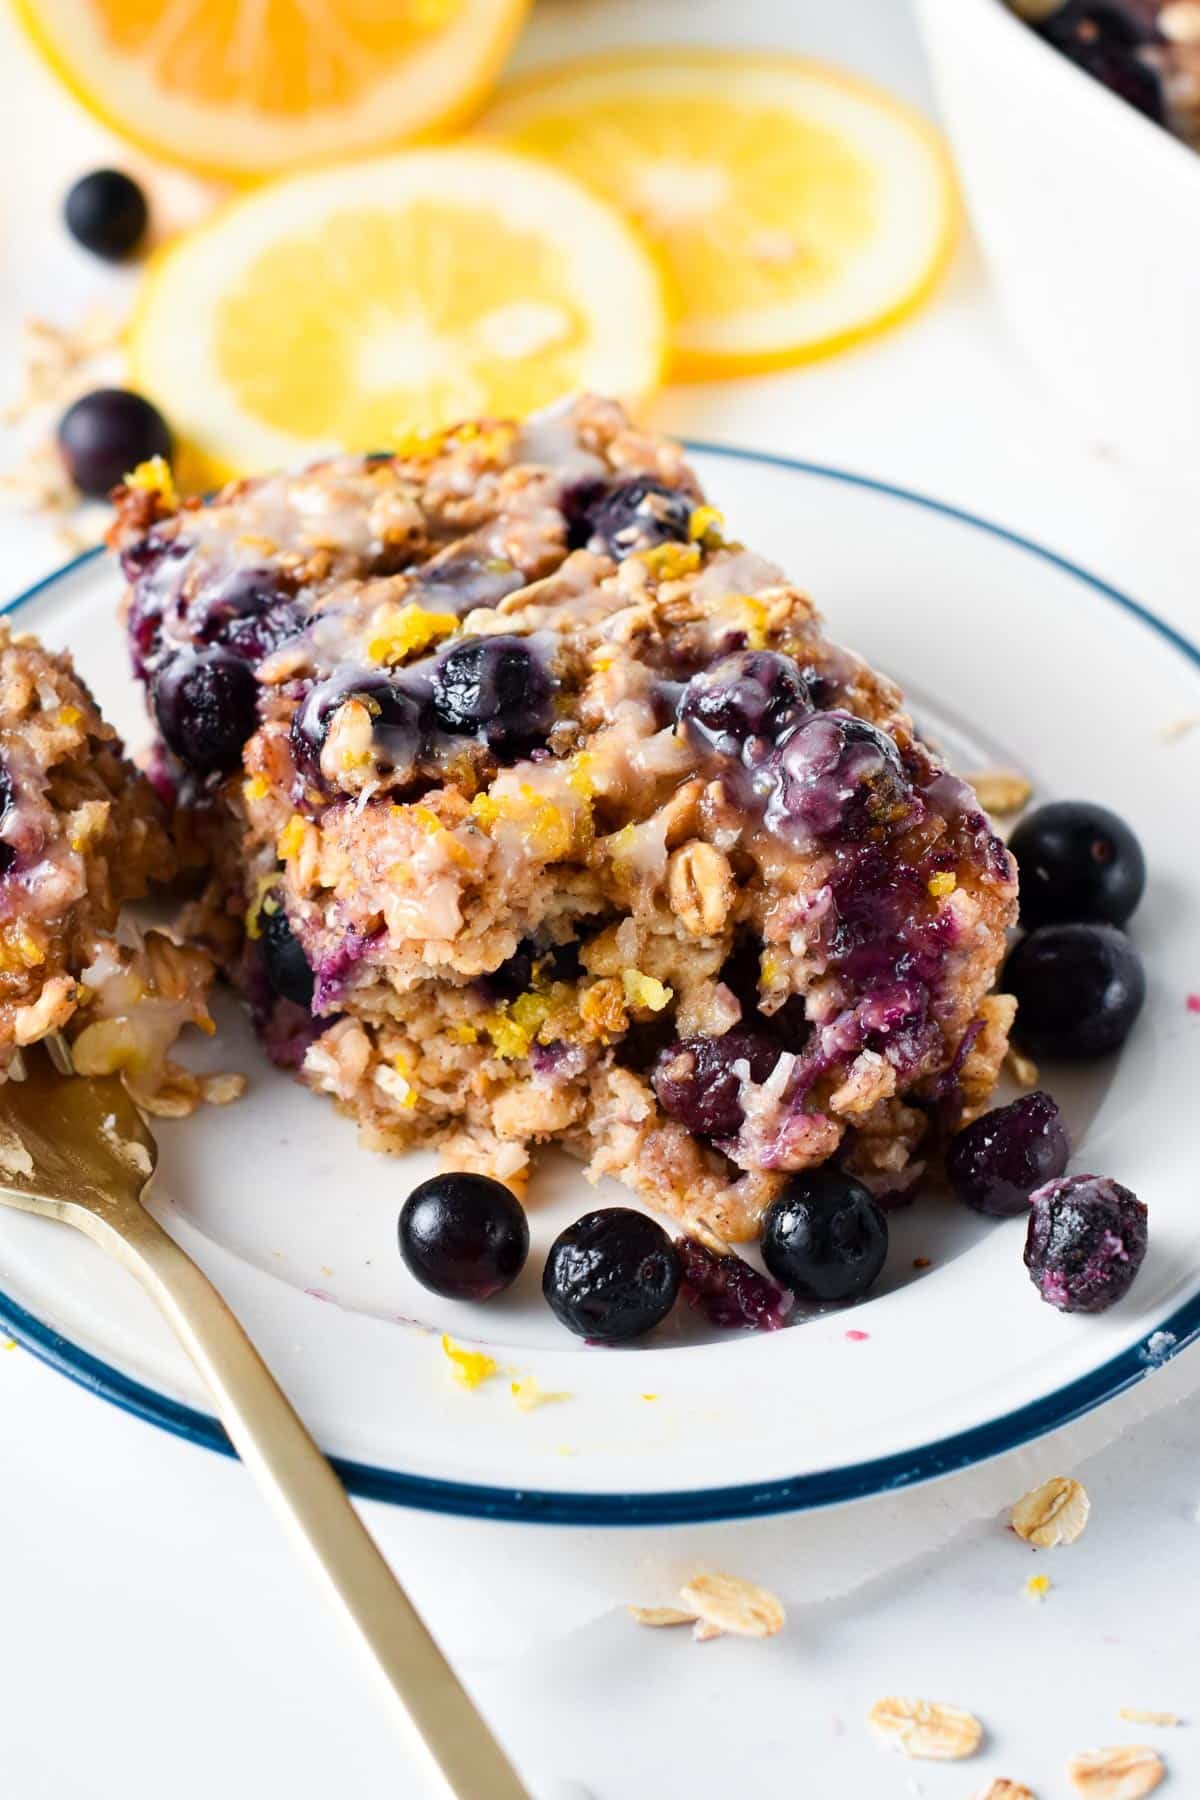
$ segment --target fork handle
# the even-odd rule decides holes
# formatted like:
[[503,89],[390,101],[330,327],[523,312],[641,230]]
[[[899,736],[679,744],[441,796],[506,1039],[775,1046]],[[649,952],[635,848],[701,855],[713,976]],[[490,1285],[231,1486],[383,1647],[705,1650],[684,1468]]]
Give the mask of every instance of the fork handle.
[[222,1422],[240,1457],[320,1579],[327,1594],[369,1654],[421,1746],[438,1793],[459,1800],[531,1800],[528,1793],[350,1503],[342,1485],[253,1346],[246,1333],[209,1279],[143,1206],[115,1206],[105,1217],[91,1211],[74,1214],[73,1221],[138,1278],[160,1309],[211,1390]]

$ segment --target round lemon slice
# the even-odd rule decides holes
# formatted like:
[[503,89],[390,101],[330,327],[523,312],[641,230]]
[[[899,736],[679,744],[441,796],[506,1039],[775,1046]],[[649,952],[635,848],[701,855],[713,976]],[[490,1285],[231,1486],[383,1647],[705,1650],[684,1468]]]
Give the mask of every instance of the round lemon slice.
[[404,437],[482,415],[518,416],[585,387],[637,402],[657,384],[668,330],[661,285],[654,262],[615,211],[565,176],[526,157],[489,147],[435,148],[291,177],[235,200],[151,265],[129,332],[134,384],[153,397],[200,468],[212,476],[296,463],[337,448],[382,449]]
[[918,115],[872,86],[821,64],[792,57],[683,49],[621,53],[544,69],[502,86],[482,122],[484,129],[578,177],[618,206],[640,229],[662,260],[675,301],[673,373],[691,377],[746,373],[808,360],[878,330],[912,310],[931,290],[953,246],[958,212],[953,175],[940,138]]
[[16,0],[17,13],[32,40],[77,99],[111,128],[154,153],[211,174],[238,178],[365,151],[460,123],[475,111],[494,80],[529,8],[527,0],[220,0]]

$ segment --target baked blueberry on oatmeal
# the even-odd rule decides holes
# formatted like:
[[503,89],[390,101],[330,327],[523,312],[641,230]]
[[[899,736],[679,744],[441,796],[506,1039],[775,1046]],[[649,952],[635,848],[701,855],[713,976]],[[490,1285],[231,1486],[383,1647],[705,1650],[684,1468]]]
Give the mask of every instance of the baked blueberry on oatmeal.
[[536,1145],[553,1139],[717,1246],[750,1238],[793,1174],[831,1162],[876,1197],[913,1181],[933,1126],[968,1121],[986,1106],[1005,1047],[1014,1003],[991,991],[1016,908],[1015,867],[968,789],[917,739],[896,687],[827,637],[812,603],[777,567],[727,537],[675,443],[635,430],[615,405],[587,398],[552,417],[468,425],[386,455],[336,457],[299,474],[235,482],[208,504],[179,503],[151,473],[120,490],[113,538],[128,577],[127,632],[185,824],[214,867],[200,929],[236,970],[272,1054],[358,1119],[368,1143],[387,1150],[434,1143],[454,1166],[520,1185]]
[[[0,623],[0,1076],[19,1072],[19,1052],[56,1032],[67,1035],[77,1069],[86,1075],[120,1071],[140,1105],[157,1114],[188,1112],[203,1098],[206,1084],[169,1060],[168,1052],[185,1023],[212,1028],[205,1000],[213,971],[208,957],[155,929],[122,943],[115,936],[120,907],[176,871],[160,802],[149,783],[126,759],[119,741],[69,661]],[[238,1086],[233,1077],[224,1080],[220,1098],[232,1098]]]

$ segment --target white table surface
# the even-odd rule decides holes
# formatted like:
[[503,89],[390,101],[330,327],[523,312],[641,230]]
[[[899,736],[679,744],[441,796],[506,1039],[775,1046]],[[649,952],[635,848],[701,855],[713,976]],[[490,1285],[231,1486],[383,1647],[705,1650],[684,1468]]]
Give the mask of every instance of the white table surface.
[[[639,1632],[618,1612],[555,1639],[555,1585],[531,1572],[526,1607],[543,1621],[542,1641],[507,1655],[493,1631],[485,1653],[457,1645],[459,1666],[544,1800],[640,1800],[683,1793],[879,1800],[913,1794],[963,1800],[996,1774],[1026,1780],[1043,1800],[1069,1793],[1061,1765],[1071,1750],[1150,1734],[1170,1761],[1172,1794],[1200,1793],[1200,1729],[1150,1733],[1121,1724],[1116,1710],[1127,1703],[1200,1716],[1200,1631],[1194,1593],[1200,1546],[1200,1404],[1168,1407],[1087,1464],[1094,1519],[1079,1544],[1039,1563],[1056,1585],[1040,1607],[1021,1595],[1030,1557],[997,1518],[839,1601],[807,1606],[777,1571],[791,1607],[787,1633],[766,1647],[728,1640],[699,1649],[682,1634]],[[212,1794],[418,1800],[418,1784],[387,1723],[238,1465],[170,1438],[111,1408],[17,1350],[0,1356],[0,1784],[19,1800],[208,1800]],[[829,461],[925,490],[1019,529],[1094,569],[1187,629],[1200,632],[1200,508],[1186,488],[1127,467],[1119,446],[1089,436],[1040,389],[996,313],[983,270],[968,246],[938,300],[915,323],[862,350],[789,375],[668,392],[658,410],[667,429]],[[8,386],[20,320],[33,311],[68,321],[113,282],[63,236],[56,199],[71,176],[119,153],[46,82],[0,9],[1,391]],[[836,56],[929,105],[922,61],[905,0],[545,0],[524,55],[637,39],[772,42]],[[903,1762],[876,1749],[861,1724],[870,1702],[893,1691],[955,1700],[976,1710],[993,1734],[987,1760],[957,1767]],[[443,1573],[424,1565],[419,1594],[436,1628],[438,1582],[485,1591],[498,1539],[481,1524],[458,1529]],[[5,519],[0,530],[0,591],[14,592],[62,559],[44,522]],[[406,1515],[367,1504],[367,1520],[405,1574]],[[761,1566],[766,1530],[745,1525],[724,1537],[726,1563]],[[937,1512],[929,1492],[897,1502],[901,1539],[906,1506]],[[1058,1470],[1053,1440],[1040,1457],[1045,1474]]]

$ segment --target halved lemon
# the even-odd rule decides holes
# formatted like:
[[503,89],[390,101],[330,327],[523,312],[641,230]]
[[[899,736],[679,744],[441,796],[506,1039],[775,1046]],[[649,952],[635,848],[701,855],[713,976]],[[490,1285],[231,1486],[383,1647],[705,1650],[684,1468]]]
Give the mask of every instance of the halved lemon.
[[600,56],[537,71],[502,86],[481,122],[484,129],[576,176],[615,204],[640,228],[662,259],[675,299],[674,372],[686,376],[737,374],[784,366],[827,353],[899,319],[929,294],[953,246],[958,213],[952,170],[939,136],[920,116],[871,85],[819,63],[788,56],[680,49]]
[[666,313],[657,266],[618,214],[569,178],[524,156],[487,146],[425,149],[287,178],[234,200],[198,231],[172,245],[150,266],[129,333],[133,383],[154,398],[187,448],[214,476],[297,462],[337,448],[382,449],[408,435],[482,415],[520,415],[585,387],[637,402],[657,383],[666,349]]
[[414,136],[445,130],[471,116],[494,81],[532,0],[169,0],[16,0],[16,10],[32,40],[78,99],[111,128],[152,152],[210,174],[239,178],[367,151]]

